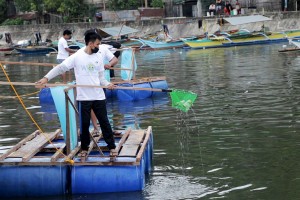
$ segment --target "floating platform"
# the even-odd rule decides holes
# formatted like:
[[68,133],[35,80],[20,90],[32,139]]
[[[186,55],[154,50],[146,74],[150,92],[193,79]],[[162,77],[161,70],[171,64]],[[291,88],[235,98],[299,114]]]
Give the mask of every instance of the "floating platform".
[[[158,96],[164,93],[162,92],[155,92],[147,90],[123,90],[121,89],[111,90],[105,89],[106,98],[116,98],[120,101],[132,101],[144,99],[155,96]],[[115,85],[125,87],[130,87],[149,88],[149,89],[153,88],[158,89],[168,89],[168,83],[167,85],[166,77],[149,77],[145,78],[140,78],[135,80],[127,81],[112,81]],[[44,88],[39,92],[39,97],[40,103],[53,103],[53,100],[50,88]]]
[[[149,98],[154,96],[158,96],[164,93],[160,92],[155,92],[147,90],[126,90],[118,89],[116,90],[105,90],[106,97],[109,98],[116,98],[120,101],[134,101]],[[145,78],[142,78],[126,82],[122,81],[123,82],[111,82],[119,86],[123,87],[142,88],[146,88],[153,89],[151,88],[160,89],[168,89],[168,85],[165,77],[149,77]]]
[[[152,127],[142,130],[120,130],[118,135],[115,136],[118,154],[114,161],[110,161],[109,152],[104,141],[100,135],[94,136],[89,148],[88,155],[84,160],[77,156],[80,149],[80,145],[71,151],[67,156],[59,152],[66,152],[66,144],[59,129],[54,132],[47,133],[43,133],[36,131],[25,138],[0,156],[0,197],[30,197],[73,194],[86,194],[110,192],[115,192],[138,191],[143,189],[145,185],[145,174],[151,172],[152,168],[153,138]],[[66,162],[69,159],[74,160],[74,165]],[[100,154],[100,149],[104,154],[104,156]]]

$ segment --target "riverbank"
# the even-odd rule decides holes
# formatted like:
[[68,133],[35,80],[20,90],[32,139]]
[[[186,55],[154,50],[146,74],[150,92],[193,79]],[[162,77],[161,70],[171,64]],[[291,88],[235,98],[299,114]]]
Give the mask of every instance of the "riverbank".
[[[217,23],[218,17],[188,18],[172,18],[156,19],[137,21],[132,21],[104,22],[82,23],[49,24],[35,25],[5,26],[0,26],[0,33],[10,33],[13,41],[15,43],[20,40],[31,39],[31,41],[35,41],[34,37],[36,32],[40,32],[43,40],[49,39],[53,41],[57,40],[62,34],[62,30],[69,29],[73,31],[73,38],[79,40],[83,39],[83,34],[87,29],[120,26],[124,24],[132,28],[140,30],[140,32],[134,34],[139,37],[150,34],[152,34],[162,29],[161,23],[167,24],[171,35],[175,38],[185,37],[199,35],[203,34],[205,29],[210,33],[212,33],[218,30],[229,30],[243,28],[253,31],[257,31],[261,30],[262,26],[268,27],[270,31],[277,31],[275,32],[286,30],[300,29],[300,12],[275,12],[273,13],[265,13],[265,17],[269,17],[273,20],[270,21],[253,23],[236,26],[233,26],[227,23],[221,26]],[[5,38],[1,38],[0,44],[5,44]],[[199,29],[199,20],[202,20],[202,27]]]

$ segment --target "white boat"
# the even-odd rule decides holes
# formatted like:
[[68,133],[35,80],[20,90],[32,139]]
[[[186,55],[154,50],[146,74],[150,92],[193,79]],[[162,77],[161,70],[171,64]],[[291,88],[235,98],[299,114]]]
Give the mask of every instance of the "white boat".
[[298,48],[300,48],[300,39],[298,38],[291,38],[290,40],[289,38],[289,43],[294,45]]

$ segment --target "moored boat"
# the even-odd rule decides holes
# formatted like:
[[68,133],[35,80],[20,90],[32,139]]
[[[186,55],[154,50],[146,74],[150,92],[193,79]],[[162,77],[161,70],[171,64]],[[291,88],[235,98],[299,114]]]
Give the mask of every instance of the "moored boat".
[[[272,32],[266,31],[265,27],[263,26],[261,31],[254,31],[252,32],[246,29],[241,29],[237,31],[219,32],[219,35],[211,34],[206,38],[203,38],[196,40],[181,39],[190,47],[193,48],[215,48],[220,47],[241,46],[257,44],[266,44],[280,42],[287,42],[289,37],[300,37],[300,30],[291,30],[279,32]],[[266,21],[270,21],[272,19],[259,15],[252,15],[254,16],[249,16],[233,17],[223,18],[224,22],[228,22],[232,25],[239,25],[249,23]]]
[[35,54],[33,55],[47,54],[51,52],[56,52],[57,50],[51,47],[35,46],[28,46],[26,47],[17,47],[15,48],[19,53],[24,54],[32,54],[30,55]]
[[162,41],[147,40],[139,38],[134,40],[140,41],[143,45],[140,47],[143,48],[144,46],[148,46],[152,48],[153,49],[160,49],[175,48],[179,48],[184,46],[185,45],[183,41],[179,40]]
[[300,39],[298,38],[291,38],[293,39],[289,39],[289,42],[298,48],[300,48]]
[[14,48],[11,46],[0,46],[0,50],[1,52],[6,51],[12,51]]

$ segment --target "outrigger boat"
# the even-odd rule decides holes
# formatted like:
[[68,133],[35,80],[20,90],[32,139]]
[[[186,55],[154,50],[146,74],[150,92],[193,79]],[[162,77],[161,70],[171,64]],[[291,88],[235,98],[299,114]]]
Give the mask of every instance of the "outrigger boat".
[[138,38],[140,39],[131,39],[138,41],[142,43],[142,46],[139,48],[142,49],[147,46],[148,46],[153,49],[162,49],[175,48],[179,48],[185,46],[184,42],[180,40],[161,41],[149,40]]
[[297,51],[296,52],[300,51],[300,39],[298,38],[290,38],[289,40],[289,44],[290,44],[294,47],[287,47],[287,45],[283,45],[283,49],[277,50],[280,52],[293,52]]
[[16,47],[15,50],[22,54],[24,54],[29,55],[27,54],[34,55],[47,54],[51,52],[57,52],[57,51],[55,48],[51,47],[35,46],[29,46],[27,47]]
[[293,39],[289,39],[289,42],[294,45],[298,48],[300,48],[300,39],[298,38],[291,38]]
[[[240,29],[239,31],[232,34],[226,33],[228,32],[224,32],[218,33],[221,35],[209,34],[207,38],[203,38],[196,40],[182,39],[183,42],[192,48],[203,48],[201,49],[210,48],[226,47],[235,46],[241,46],[257,44],[264,44],[280,42],[287,42],[289,37],[300,37],[300,30],[294,30],[272,33],[274,32],[267,32],[263,31],[255,32],[251,32],[246,29]],[[238,25],[248,23],[271,20],[272,19],[258,15],[253,16],[246,16],[238,17],[222,18],[228,22],[232,25]]]

